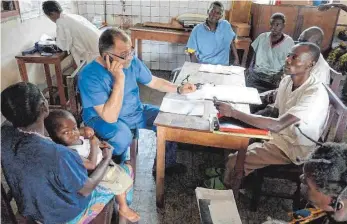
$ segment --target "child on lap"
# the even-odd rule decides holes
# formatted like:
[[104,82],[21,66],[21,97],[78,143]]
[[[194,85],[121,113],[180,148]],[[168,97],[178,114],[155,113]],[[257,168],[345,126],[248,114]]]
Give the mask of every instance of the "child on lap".
[[[55,110],[50,112],[49,116],[45,120],[45,126],[49,134],[53,141],[66,146],[76,151],[80,155],[85,167],[89,171],[93,171],[102,159],[102,152],[100,148],[111,148],[113,147],[106,142],[99,142],[98,138],[94,134],[94,130],[88,127],[78,129],[76,121],[72,114],[65,110]],[[128,207],[126,196],[127,190],[131,189],[133,182],[132,178],[127,174],[126,169],[130,174],[132,171],[131,165],[123,165],[123,167],[111,162],[109,167],[103,179],[100,183],[100,185],[110,189],[115,193],[119,206],[119,213],[130,221],[133,222],[137,222],[140,218],[138,214]]]

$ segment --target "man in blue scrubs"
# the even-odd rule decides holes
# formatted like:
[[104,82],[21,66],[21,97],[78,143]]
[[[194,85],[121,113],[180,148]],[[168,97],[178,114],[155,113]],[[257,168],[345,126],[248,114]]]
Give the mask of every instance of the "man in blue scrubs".
[[192,31],[187,44],[186,49],[187,53],[189,53],[192,62],[198,63],[211,64],[229,65],[229,61],[230,49],[231,48],[235,59],[234,62],[235,65],[239,65],[239,59],[236,48],[234,46],[233,41],[236,36],[229,22],[221,19],[224,14],[224,7],[221,2],[215,1],[210,6],[207,12],[208,13],[208,17],[205,22],[196,26]]
[[[175,92],[182,94],[192,92],[196,90],[196,86],[189,83],[182,86],[178,86],[163,79],[152,76],[151,72],[138,58],[134,56],[134,52],[130,38],[123,30],[117,29],[108,29],[101,34],[99,41],[99,48],[100,56],[90,63],[81,71],[78,81],[78,85],[82,99],[83,111],[82,117],[86,125],[92,127],[100,138],[107,140],[114,148],[113,154],[120,156],[122,161],[125,160],[127,150],[131,143],[133,134],[131,130],[142,128],[147,128],[155,130],[153,123],[159,111],[158,107],[151,105],[142,104],[140,100],[138,82],[162,92]],[[171,144],[167,147],[166,166],[176,166],[175,144]]]

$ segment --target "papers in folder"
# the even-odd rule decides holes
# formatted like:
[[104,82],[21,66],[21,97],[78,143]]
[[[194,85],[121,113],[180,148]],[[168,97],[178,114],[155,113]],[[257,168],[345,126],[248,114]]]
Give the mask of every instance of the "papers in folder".
[[253,88],[236,86],[228,85],[218,85],[204,84],[202,88],[192,93],[186,95],[188,99],[192,100],[213,99],[215,96],[218,100],[244,104],[260,104],[262,103],[257,89]]
[[244,67],[236,66],[230,66],[218,65],[206,64],[202,64],[199,69],[200,72],[205,72],[221,74],[235,74],[244,75],[244,71],[245,69]]

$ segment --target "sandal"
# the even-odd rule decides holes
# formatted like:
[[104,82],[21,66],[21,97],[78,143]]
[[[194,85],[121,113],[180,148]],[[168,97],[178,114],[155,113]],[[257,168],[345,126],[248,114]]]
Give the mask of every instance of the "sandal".
[[222,180],[222,177],[213,177],[215,178],[211,178],[205,181],[204,182],[204,187],[210,189],[221,190],[225,190],[227,189],[224,184]]
[[225,170],[224,168],[218,168],[212,167],[214,168],[207,168],[205,171],[205,176],[209,178],[211,178],[221,176],[224,174]]

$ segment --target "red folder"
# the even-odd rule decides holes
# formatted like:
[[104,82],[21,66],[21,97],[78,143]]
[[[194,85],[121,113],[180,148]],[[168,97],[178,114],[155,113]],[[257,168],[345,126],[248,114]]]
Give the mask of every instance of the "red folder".
[[223,117],[218,113],[217,116],[219,120],[219,131],[224,132],[228,132],[244,134],[253,135],[269,135],[270,133],[270,131],[268,130],[260,129],[247,124],[236,119],[231,118],[227,118]]

